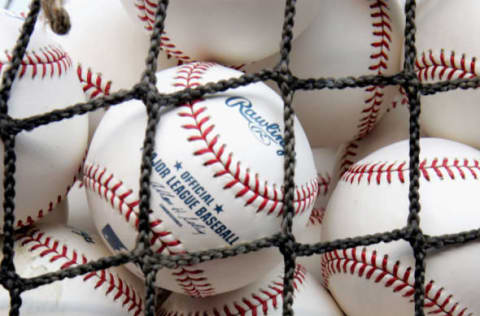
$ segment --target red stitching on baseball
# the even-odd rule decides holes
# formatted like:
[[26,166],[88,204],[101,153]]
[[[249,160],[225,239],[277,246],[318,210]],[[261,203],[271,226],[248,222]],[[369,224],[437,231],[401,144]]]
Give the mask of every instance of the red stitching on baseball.
[[415,65],[415,70],[417,73],[418,79],[422,81],[435,80],[441,80],[445,79],[447,80],[467,78],[473,78],[477,76],[476,67],[476,57],[467,57],[466,54],[458,55],[453,51],[447,52],[442,48],[439,53],[431,50],[427,52],[422,52],[417,59]]
[[321,225],[325,214],[326,209],[324,207],[320,207],[318,208],[314,208],[309,218],[309,225]]
[[210,283],[208,283],[208,279],[203,275],[204,271],[200,269],[193,269],[193,267],[183,267],[172,273],[172,275],[177,276],[176,280],[181,286],[185,293],[191,296],[198,297],[203,297],[213,295],[216,293]]
[[[71,57],[59,47],[50,45],[48,46],[39,48],[37,51],[26,51],[18,71],[18,77],[22,79],[25,75],[29,75],[33,79],[39,77],[42,79],[46,77],[62,76],[72,65]],[[13,58],[10,52],[5,51],[6,61],[0,60],[0,73],[2,68],[12,61]]]
[[[186,111],[179,112],[178,116],[194,121],[181,126],[185,129],[196,133],[186,139],[191,142],[196,141],[204,142],[205,146],[200,149],[196,150],[193,154],[197,156],[207,155],[212,156],[203,165],[210,166],[216,164],[220,164],[222,170],[216,172],[214,177],[227,176],[231,176],[232,180],[225,185],[223,189],[236,189],[235,198],[246,197],[246,206],[251,204],[258,199],[260,199],[260,204],[256,212],[261,212],[270,204],[267,214],[275,214],[281,217],[283,210],[283,187],[279,190],[276,184],[272,184],[272,189],[268,189],[268,185],[267,180],[263,183],[259,180],[259,174],[251,174],[249,167],[242,169],[240,160],[233,164],[233,153],[225,153],[226,144],[219,145],[219,135],[216,135],[209,140],[208,136],[214,132],[215,125],[209,122],[211,118],[207,115],[208,106],[200,102],[204,99],[198,99],[181,107]],[[201,79],[203,73],[216,64],[210,63],[194,63],[192,64],[184,65],[180,67],[175,78],[174,87],[192,88],[201,84],[195,81]],[[315,200],[318,193],[318,179],[314,178],[311,182],[296,188],[295,193],[294,205],[296,214],[303,213]],[[264,190],[259,188],[263,184]]]
[[[144,24],[145,29],[149,31],[153,29],[155,14],[158,4],[151,1],[136,0],[135,6],[139,12],[138,17]],[[176,47],[169,37],[166,32],[163,32],[160,38],[161,39],[160,48],[166,52],[167,58],[173,57],[177,59],[179,65],[191,62],[192,58],[187,55],[182,51]]]
[[[19,236],[18,241],[23,246],[30,246],[29,251],[40,251],[39,256],[48,258],[51,263],[59,260],[64,261],[60,269],[65,269],[77,264],[86,264],[88,260],[85,255],[77,253],[76,249],[69,249],[67,245],[63,244],[42,232],[38,229],[32,229]],[[122,307],[126,307],[129,312],[133,311],[133,315],[137,316],[141,314],[143,309],[143,305],[142,298],[136,293],[134,289],[119,277],[114,275],[107,270],[101,270],[88,273],[83,277],[83,281],[93,278],[99,279],[93,289],[98,289],[101,285],[109,286],[105,291],[105,296],[114,290],[116,293],[113,299],[115,301],[120,298],[123,298]]]
[[[371,11],[370,15],[373,20],[372,25],[373,29],[372,34],[375,38],[371,45],[374,48],[378,50],[370,55],[372,62],[368,69],[378,75],[383,75],[384,71],[388,69],[388,64],[390,45],[392,41],[391,34],[392,29],[391,24],[391,19],[388,13],[389,9],[387,3],[383,0],[374,0],[372,4],[369,7]],[[368,87],[364,90],[367,92],[368,96],[365,101],[366,107],[362,111],[358,126],[359,131],[358,132],[357,138],[361,138],[367,135],[373,128],[377,120],[379,111],[384,97],[383,87],[379,86],[375,86],[373,87]]]
[[101,73],[94,74],[89,67],[86,71],[80,64],[77,67],[77,75],[79,80],[82,85],[83,91],[89,100],[96,98],[98,96],[109,96],[112,82],[103,80]]
[[[381,162],[358,164],[354,165],[341,177],[342,181],[353,183],[360,183],[362,178],[366,179],[367,184],[381,184],[384,180],[389,184],[397,179],[399,182],[404,183],[408,177],[408,173],[409,167],[406,161],[400,162],[397,161],[392,163]],[[464,158],[461,164],[458,159],[440,158],[434,158],[430,161],[425,159],[420,162],[419,166],[420,174],[426,181],[430,181],[434,177],[443,180],[450,179],[454,180],[460,178],[464,180],[471,177],[477,179],[480,169],[479,162],[475,159],[471,160]]]
[[320,196],[326,196],[329,190],[329,188],[331,181],[331,177],[329,173],[324,173],[326,174],[317,174],[318,180],[318,191],[317,195]]
[[[324,285],[328,288],[330,277],[335,274],[350,274],[377,283],[382,284],[387,288],[391,288],[393,292],[398,294],[412,302],[414,294],[414,277],[413,268],[409,266],[405,268],[402,267],[400,261],[393,262],[389,260],[388,255],[380,256],[375,249],[373,252],[368,252],[366,248],[359,249],[355,248],[341,250],[335,250],[322,255],[322,273]],[[453,295],[448,295],[443,287],[435,285],[434,280],[426,281],[425,292],[425,299],[424,310],[429,314],[439,314],[447,316],[463,316],[472,315],[466,307],[461,308],[460,303],[453,301]]]
[[[237,300],[229,303],[232,307],[225,305],[220,309],[214,307],[212,311],[214,316],[235,316],[258,315],[268,315],[268,311],[269,301],[276,310],[280,307],[279,304],[283,299],[282,295],[283,291],[283,276],[278,276],[266,286],[258,289],[256,291]],[[306,269],[297,263],[293,279],[293,284],[295,291],[299,291],[299,285],[304,283],[306,275]],[[184,312],[172,311],[167,311],[162,308],[159,312],[159,316],[185,316]],[[210,315],[210,311],[205,310],[203,311],[195,311],[187,315]],[[264,298],[265,295],[268,298]]]
[[[405,91],[403,88],[404,87],[399,87],[400,100],[394,99],[392,102],[392,104],[391,109],[395,109],[399,105],[405,106],[409,106],[409,101]],[[389,111],[390,109],[386,110]]]
[[353,140],[343,149],[343,153],[340,159],[340,165],[338,173],[338,177],[341,178],[345,172],[347,172],[349,169],[355,162],[357,154],[357,150],[359,149],[359,145],[358,140]]
[[[106,168],[102,168],[85,163],[83,171],[83,181],[85,188],[94,192],[98,193],[99,197],[103,199],[119,212],[134,229],[138,231],[138,223],[139,203],[138,197],[134,195],[132,190],[125,187],[122,181],[118,179],[112,174],[108,172]],[[178,276],[174,279],[178,282],[179,287],[183,289],[185,294],[196,297],[203,297],[215,294],[215,291],[212,285],[206,281],[207,277],[200,277],[203,270],[198,269],[192,270],[194,267],[181,267],[176,269],[171,270],[173,275]],[[150,241],[153,250],[158,253],[166,252],[169,255],[183,254],[187,252],[180,240],[174,237],[172,233],[164,228],[163,220],[159,219],[154,219],[150,218],[150,225],[152,233],[152,237]]]

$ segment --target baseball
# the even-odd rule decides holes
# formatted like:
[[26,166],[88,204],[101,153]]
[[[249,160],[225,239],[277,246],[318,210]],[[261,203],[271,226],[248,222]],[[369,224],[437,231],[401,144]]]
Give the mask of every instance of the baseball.
[[[215,316],[243,315],[272,316],[281,316],[283,303],[282,293],[283,289],[283,265],[280,265],[256,282],[238,290],[206,298],[195,298],[173,293],[161,307],[158,313],[159,316],[194,315]],[[303,266],[297,264],[293,280],[294,284],[294,302],[292,308],[295,315],[310,316],[320,315],[337,316],[344,315],[327,292],[307,271]]]
[[[15,204],[16,216],[15,229],[30,224],[52,212],[56,205],[64,199],[79,170],[86,152],[88,132],[88,120],[86,116],[77,116],[73,118],[39,127],[31,131],[18,134],[15,141],[15,150],[17,159],[15,176],[16,184],[16,195]],[[45,31],[37,27],[32,36],[23,61],[13,85],[8,103],[8,114],[14,118],[20,119],[49,112],[56,109],[61,109],[73,104],[86,101],[76,76],[76,72],[69,55],[49,37]],[[0,10],[0,76],[9,67],[13,49],[24,19],[4,10]],[[0,199],[3,203],[3,185],[0,189]],[[4,167],[2,163],[0,170],[3,178]],[[3,225],[3,216],[0,216],[0,225]],[[2,158],[4,149],[2,145],[0,150]]]
[[[342,77],[368,75],[392,75],[400,72],[400,59],[404,28],[403,16],[400,4],[396,1],[369,0],[365,1],[351,0],[324,0],[318,1],[323,8],[311,26],[293,43],[290,64],[293,75],[303,79],[314,78]],[[327,89],[307,91],[296,91],[293,102],[296,113],[304,128],[313,147],[332,147],[367,135],[374,127],[394,98],[398,88],[393,86],[385,87],[372,87],[338,90]]]
[[[478,76],[476,62],[480,54],[480,39],[470,34],[480,31],[480,25],[476,14],[480,9],[480,2],[473,0],[443,1],[432,0],[423,2],[418,6],[416,44],[417,50],[416,72],[422,83],[430,83],[461,78],[473,78]],[[426,131],[430,136],[446,138],[457,141],[476,147],[480,147],[480,129],[478,129],[480,113],[477,105],[480,93],[477,89],[464,90],[460,89],[421,97],[422,108],[421,123]]]
[[[122,267],[112,267],[105,270],[96,271],[44,285],[21,294],[22,304],[19,315],[26,316],[93,316],[108,315],[131,316],[143,316],[144,300],[145,291],[142,282]],[[72,267],[108,256],[109,252],[97,235],[72,227],[60,225],[36,225],[18,234],[15,244],[15,254],[14,263],[17,271],[23,278],[30,278]],[[8,314],[10,307],[9,292],[0,286],[0,312],[3,316]]]
[[[166,109],[161,116],[155,139],[155,149],[151,159],[153,170],[151,181],[151,225],[154,236],[151,242],[156,253],[172,254],[233,246],[271,235],[280,230],[283,207],[283,173],[284,151],[283,103],[278,95],[261,82],[205,97],[179,107]],[[111,108],[106,114],[93,138],[84,167],[84,181],[95,225],[114,252],[132,249],[135,243],[139,193],[140,163],[147,116],[144,105],[136,100]],[[270,270],[282,258],[276,249],[268,249],[253,253],[172,270],[162,269],[157,277],[157,285],[172,291],[200,297],[226,292],[249,284]],[[310,147],[299,122],[295,120],[297,166],[295,171],[294,230],[303,229],[307,222],[318,191],[318,182]],[[168,69],[157,74],[157,87],[161,93],[169,93],[224,79],[239,77],[243,73],[216,64],[199,62]]]
[[[253,0],[231,1],[207,0],[179,0],[171,1],[168,7],[165,23],[165,32],[162,37],[162,47],[167,53],[185,63],[197,60],[218,62],[227,65],[239,65],[263,59],[279,51],[281,39],[285,5],[277,0]],[[147,30],[151,30],[153,25],[155,12],[158,6],[158,0],[122,0],[123,4],[135,23]],[[296,3],[295,23],[293,31],[295,37],[302,33],[313,20],[320,10],[321,2],[317,0],[303,0]]]
[[[385,232],[406,227],[409,205],[409,141],[401,141],[378,150],[359,161],[345,172],[330,198],[322,227],[322,237],[325,241]],[[329,252],[322,257],[323,279],[336,300],[347,315],[396,315],[408,316],[414,314],[414,259],[411,246],[406,240],[392,242]],[[420,226],[424,234],[431,236],[456,233],[477,228],[480,220],[478,193],[480,187],[479,174],[480,151],[464,144],[437,138],[421,138],[420,143]],[[477,243],[470,243],[427,252],[425,276],[425,314],[436,313],[444,315],[473,315],[479,313],[480,305],[476,289],[480,280],[476,273],[480,255]]]

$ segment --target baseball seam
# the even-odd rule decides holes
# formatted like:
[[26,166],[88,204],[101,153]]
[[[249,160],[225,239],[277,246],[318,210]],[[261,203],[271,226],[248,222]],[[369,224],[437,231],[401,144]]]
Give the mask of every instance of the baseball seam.
[[[318,178],[318,196],[317,198],[321,196],[325,197],[328,193],[329,189],[329,186],[331,182],[331,176],[327,173],[323,174],[325,175],[319,174],[317,174]],[[321,206],[317,206],[318,200],[317,201],[312,210],[309,219],[308,225],[321,225],[324,216],[325,210],[325,208]]]
[[417,59],[415,65],[415,70],[417,73],[418,79],[422,81],[448,79],[446,80],[469,78],[475,78],[478,74],[476,70],[476,57],[467,57],[466,54],[457,55],[454,51],[446,52],[443,48],[439,51],[434,53],[431,49],[427,52],[422,52]]
[[317,174],[318,180],[318,196],[325,196],[328,194],[329,188],[331,182],[331,178],[330,174],[326,172],[327,173],[321,174]]
[[[371,11],[370,15],[373,20],[372,25],[373,29],[372,33],[374,40],[370,45],[377,50],[370,55],[372,62],[368,69],[378,75],[383,75],[384,71],[388,69],[389,52],[392,41],[391,33],[392,29],[390,17],[388,13],[389,9],[384,0],[374,0],[369,7]],[[382,86],[373,86],[365,89],[367,97],[364,102],[366,106],[362,111],[358,126],[358,132],[357,138],[361,138],[368,134],[373,129],[378,117],[378,113],[383,102],[384,92]]]
[[[116,178],[113,174],[108,172],[107,169],[85,163],[84,167],[83,178],[86,189],[96,193],[122,215],[127,223],[138,232],[139,199],[133,194],[133,191],[125,186],[122,181]],[[202,275],[204,271],[193,267],[179,267],[171,272],[180,288],[188,295],[196,297],[202,297],[215,294],[214,289],[205,276]],[[157,218],[155,219],[150,218],[150,226],[152,234],[152,238],[150,241],[153,250],[158,253],[166,252],[171,255],[187,253],[184,248],[183,244],[170,231],[166,230],[162,220]]]
[[392,105],[390,109],[387,110],[389,110],[397,108],[397,106],[402,105],[400,106],[405,106],[409,107],[409,101],[405,91],[403,87],[399,87],[399,94],[400,94],[398,99],[394,99],[392,102]]
[[[281,217],[283,210],[283,187],[274,183],[270,186],[267,181],[261,181],[259,174],[251,174],[250,168],[243,168],[241,161],[234,161],[234,154],[226,151],[227,145],[219,141],[221,135],[215,134],[215,123],[209,123],[211,117],[207,113],[208,107],[202,104],[203,99],[199,99],[180,107],[186,110],[178,113],[179,116],[191,120],[192,122],[181,126],[185,129],[193,132],[187,141],[194,142],[201,141],[206,145],[192,153],[196,156],[205,156],[204,166],[210,167],[214,165],[222,169],[214,173],[214,178],[226,176],[233,178],[222,188],[236,190],[234,198],[245,198],[245,207],[257,202],[257,212],[266,211],[268,215],[273,214]],[[198,81],[206,71],[216,64],[206,63],[195,63],[181,66],[177,72],[175,87],[188,88],[194,88],[200,85]],[[296,214],[303,213],[315,200],[318,193],[318,179],[314,178],[308,183],[295,188],[294,208]]]
[[[342,181],[352,184],[355,182],[360,183],[363,179],[369,184],[380,184],[387,181],[388,185],[397,180],[401,183],[405,183],[408,178],[409,165],[407,161],[396,161],[394,162],[371,162],[353,165],[342,177]],[[444,180],[449,178],[452,180],[460,178],[464,180],[468,178],[478,179],[480,168],[479,161],[475,159],[466,159],[461,160],[456,158],[437,158],[429,160],[424,158],[419,165],[420,177],[428,181],[435,179]]]
[[98,96],[109,96],[110,92],[112,81],[103,80],[101,73],[94,74],[90,68],[86,70],[79,64],[77,67],[77,75],[80,82],[82,86],[83,91],[85,94],[88,100],[94,99]]
[[[68,69],[73,65],[69,55],[59,47],[51,45],[45,47],[41,47],[36,51],[28,51],[26,52],[19,68],[18,75],[19,79],[29,74],[32,79],[38,78],[42,79],[48,76],[53,77],[57,76],[60,77],[67,72]],[[3,67],[12,61],[13,57],[9,51],[5,51],[6,61],[0,60],[0,72],[2,71]]]
[[[322,261],[321,266],[324,285],[328,288],[329,284],[329,278],[335,274],[348,274],[371,281],[375,283],[382,284],[387,288],[391,288],[393,292],[413,302],[414,291],[414,269],[409,266],[403,268],[400,261],[392,262],[387,255],[380,256],[375,249],[371,253],[365,248],[358,252],[356,247],[340,251],[335,250],[322,255]],[[433,280],[426,282],[425,291],[425,299],[424,310],[429,314],[439,314],[449,316],[464,316],[471,315],[466,307],[461,307],[460,303],[453,300],[453,295],[449,294],[443,287],[437,286]]]
[[[143,22],[146,30],[152,31],[155,18],[155,13],[158,7],[158,3],[152,0],[135,0],[135,6],[138,11],[137,17]],[[179,64],[188,63],[192,61],[192,58],[176,47],[169,37],[166,32],[163,32],[161,36],[161,41],[160,48],[164,50],[168,58],[175,57],[179,62]]]
[[356,156],[358,155],[358,151],[360,146],[359,140],[353,140],[346,145],[343,150],[343,153],[340,159],[338,175],[338,178],[341,178],[345,172],[347,172],[349,169],[357,160]]
[[[199,315],[210,315],[210,311],[216,316],[222,316],[265,315],[269,315],[268,306],[269,301],[275,309],[280,308],[279,302],[283,299],[282,295],[283,291],[283,277],[280,275],[264,286],[259,288],[254,292],[244,296],[240,299],[227,303],[231,306],[225,305],[221,308],[214,307],[211,311],[204,310],[192,311],[187,314],[177,311],[167,311],[161,308],[159,316],[176,316]],[[295,291],[299,291],[299,286],[305,282],[306,269],[297,263],[293,280],[293,284]]]
[[309,218],[309,222],[308,225],[321,225],[323,221],[324,216],[326,209],[323,207],[318,207],[320,208],[315,208],[313,209]]
[[[60,242],[38,229],[32,229],[19,237],[18,241],[22,247],[27,245],[29,251],[37,253],[40,257],[49,259],[49,262],[55,262],[59,260],[64,262],[59,269],[65,269],[77,264],[86,264],[88,260],[85,255],[81,254],[67,245]],[[101,287],[105,291],[105,295],[112,293],[114,302],[122,298],[121,305],[136,316],[142,313],[143,306],[142,299],[128,283],[121,279],[118,275],[116,276],[108,270],[92,271],[82,277],[84,282],[92,278],[97,279],[94,289],[96,290]]]

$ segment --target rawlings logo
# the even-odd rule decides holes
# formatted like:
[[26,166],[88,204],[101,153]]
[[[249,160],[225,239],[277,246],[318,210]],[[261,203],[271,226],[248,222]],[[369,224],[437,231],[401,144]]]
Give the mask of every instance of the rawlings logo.
[[270,122],[254,110],[251,101],[243,97],[238,96],[228,97],[225,102],[226,106],[233,108],[238,107],[239,112],[248,123],[249,128],[257,139],[266,146],[269,146],[273,143],[283,148],[276,151],[277,155],[283,156],[285,152],[284,150],[285,144],[283,133],[279,124]]

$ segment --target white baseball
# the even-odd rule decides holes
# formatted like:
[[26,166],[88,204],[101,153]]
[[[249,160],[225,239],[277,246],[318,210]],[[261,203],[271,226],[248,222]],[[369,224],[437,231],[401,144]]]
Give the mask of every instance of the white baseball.
[[[72,0],[65,3],[65,8],[69,14],[72,26],[68,34],[61,36],[55,35],[55,39],[68,51],[74,61],[76,70],[83,89],[88,99],[110,94],[121,89],[131,89],[136,83],[140,82],[141,75],[145,71],[147,54],[150,44],[149,36],[139,27],[133,26],[121,3],[117,0],[88,1],[82,0]],[[157,69],[159,70],[174,66],[178,63],[175,58],[169,58],[161,51],[157,63]],[[92,135],[105,111],[99,110],[90,113],[90,135]]]
[[[145,290],[142,282],[122,267],[113,267],[105,270],[96,271],[44,285],[21,294],[22,304],[19,315],[26,316],[89,316],[112,315],[143,316]],[[18,274],[25,278],[30,278],[72,267],[108,256],[109,252],[97,235],[68,226],[58,225],[35,225],[18,235],[15,245],[15,254],[14,263]],[[1,315],[7,315],[10,308],[10,298],[8,292],[0,286],[0,311]]]
[[[318,195],[306,227],[295,236],[297,242],[308,244],[313,244],[321,241],[321,230],[324,213],[327,205],[329,193],[332,188],[331,186],[332,174],[335,161],[336,150],[332,148],[312,148],[317,173],[318,181]],[[317,255],[310,256],[297,257],[296,262],[306,267],[306,268],[317,280],[321,280],[321,256]]]
[[[88,132],[88,118],[84,115],[46,125],[27,132],[22,132],[16,137],[15,146],[17,160],[15,176],[16,184],[16,220],[15,227],[18,228],[42,218],[54,209],[56,204],[64,199],[79,170],[86,152]],[[49,112],[56,109],[61,109],[85,100],[69,55],[47,35],[45,31],[37,27],[32,37],[10,95],[8,113],[11,117],[20,119]],[[1,9],[0,14],[0,76],[9,67],[13,48],[16,42],[24,19]],[[3,185],[0,189],[0,200],[3,201]],[[0,225],[3,225],[3,216],[0,216]],[[3,178],[3,163],[0,169]],[[3,158],[3,145],[0,152]]]
[[[203,98],[182,106],[165,110],[158,125],[152,162],[151,226],[153,231],[152,245],[155,252],[166,254],[174,254],[233,246],[279,232],[282,218],[284,142],[283,135],[283,105],[280,97],[261,82]],[[113,250],[132,249],[135,243],[139,196],[139,172],[146,121],[145,105],[137,101],[131,101],[110,109],[99,126],[91,144],[84,168],[84,181],[95,224]],[[267,272],[281,259],[277,249],[268,249],[254,253],[200,264],[190,267],[159,271],[157,285],[176,292],[197,296],[206,296],[220,293],[244,286]],[[317,195],[318,185],[311,149],[299,122],[295,120],[297,168],[295,174],[296,188],[294,202],[295,213],[294,230],[304,228]],[[242,76],[241,72],[211,63],[192,63],[159,72],[157,88],[164,94],[211,82]]]
[[[282,316],[283,296],[283,265],[280,265],[256,282],[238,290],[206,298],[194,298],[174,293],[167,300],[160,308],[158,315],[163,316],[192,315],[217,316],[243,315],[272,316]],[[295,314],[305,316],[328,315],[328,316],[343,315],[334,301],[328,293],[307,271],[303,266],[297,264],[294,276],[294,302],[292,308]]]
[[[165,33],[162,38],[162,48],[169,54],[184,62],[190,62],[194,60],[213,61],[229,65],[238,65],[260,60],[279,51],[284,17],[285,2],[276,0],[221,1],[217,0],[179,0],[171,1],[168,7],[165,23]],[[154,20],[154,16],[159,0],[148,1],[142,0],[121,0],[125,7],[134,21],[142,26],[147,30],[151,30]],[[313,20],[320,10],[320,2],[316,0],[303,0],[296,3],[295,23],[293,31],[295,37],[302,33]]]
[[[480,39],[470,34],[480,31],[480,25],[476,14],[480,9],[480,2],[473,0],[445,1],[431,0],[424,2],[418,6],[416,43],[417,51],[416,72],[420,80],[425,83],[432,83],[451,79],[466,78],[475,78],[479,73],[477,59],[480,55]],[[477,105],[480,94],[478,90],[458,90],[439,93],[435,95],[421,96],[422,108],[421,122],[428,134],[432,136],[446,138],[461,142],[476,147],[480,147],[480,130],[478,129],[480,113]]]
[[[350,167],[336,187],[329,201],[322,228],[322,237],[325,241],[385,232],[406,227],[409,207],[409,141],[401,141],[374,152]],[[322,264],[324,280],[338,303],[349,316],[380,315],[404,316],[413,315],[414,275],[415,264],[412,249],[408,242],[402,240],[331,252],[323,255]],[[423,232],[430,236],[458,233],[466,230],[477,229],[480,221],[478,193],[480,186],[480,151],[466,145],[438,138],[421,138],[420,143],[420,226]],[[477,290],[480,279],[477,270],[480,255],[477,242],[427,252],[425,276],[425,314],[433,313],[441,315],[473,315],[480,312]]]
[[[322,9],[320,14],[312,24],[294,43],[291,53],[291,68],[294,75],[300,78],[324,78],[328,77],[341,78],[349,76],[374,75],[392,75],[400,71],[400,59],[403,36],[403,17],[400,5],[397,1],[369,0],[347,0],[343,1],[331,0],[321,0]],[[365,136],[370,132],[391,103],[398,88],[392,86],[386,87],[372,87],[338,90],[326,90],[296,91],[293,102],[297,116],[304,127],[312,147],[336,146],[353,139]]]

